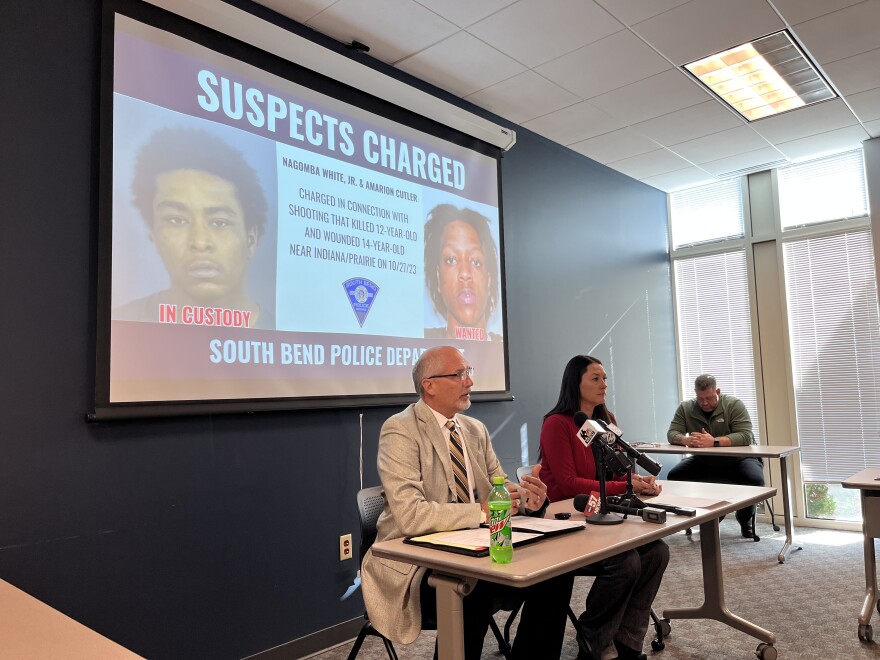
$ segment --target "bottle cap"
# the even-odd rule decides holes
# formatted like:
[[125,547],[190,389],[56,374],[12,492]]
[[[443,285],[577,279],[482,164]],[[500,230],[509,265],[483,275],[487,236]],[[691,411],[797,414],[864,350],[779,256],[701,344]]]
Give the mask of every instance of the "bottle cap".
[[496,485],[504,485],[505,482],[504,477],[500,476],[497,476],[493,477],[493,484]]

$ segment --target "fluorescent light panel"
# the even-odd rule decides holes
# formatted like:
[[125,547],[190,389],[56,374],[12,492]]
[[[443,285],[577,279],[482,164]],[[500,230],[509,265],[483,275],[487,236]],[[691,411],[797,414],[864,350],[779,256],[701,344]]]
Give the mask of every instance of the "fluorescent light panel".
[[835,93],[794,42],[786,30],[784,30],[686,65],[687,70],[749,122],[836,97]]

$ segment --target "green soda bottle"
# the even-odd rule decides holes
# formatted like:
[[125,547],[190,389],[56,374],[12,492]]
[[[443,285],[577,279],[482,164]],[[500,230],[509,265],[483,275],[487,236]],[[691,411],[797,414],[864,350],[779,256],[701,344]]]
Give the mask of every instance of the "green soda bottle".
[[511,496],[504,484],[504,477],[497,476],[493,478],[494,486],[488,497],[488,506],[490,514],[490,543],[489,548],[491,560],[495,563],[504,564],[512,562],[513,552],[510,523],[511,511]]

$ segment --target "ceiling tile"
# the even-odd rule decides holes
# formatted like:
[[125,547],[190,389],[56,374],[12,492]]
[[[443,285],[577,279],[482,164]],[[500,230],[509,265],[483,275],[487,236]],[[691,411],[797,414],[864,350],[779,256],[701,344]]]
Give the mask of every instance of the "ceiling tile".
[[262,5],[301,23],[305,23],[310,19],[337,1],[335,0],[299,0],[293,4],[288,0],[260,0],[258,4]]
[[880,48],[825,65],[824,70],[840,93],[846,95],[880,87]]
[[781,29],[785,26],[766,0],[691,0],[691,1],[633,26],[633,30],[677,65],[682,65]]
[[813,134],[852,125],[857,123],[857,119],[841,99],[834,99],[757,121],[751,124],[752,128],[773,143],[786,142]]
[[776,144],[777,148],[792,161],[814,158],[822,155],[840,152],[845,150],[859,148],[864,140],[869,138],[868,133],[860,126],[856,125],[787,142]]
[[596,97],[589,101],[609,115],[618,118],[626,125],[643,121],[703,102],[708,98],[708,92],[701,88],[685,74],[675,68]]
[[587,99],[670,69],[669,63],[628,30],[622,30],[612,35],[537,67],[536,71],[581,97]]
[[641,179],[682,169],[693,165],[664,148],[655,151],[608,163],[609,167],[637,179]]
[[864,126],[871,136],[871,137],[875,138],[880,137],[880,120],[865,123]]
[[472,94],[466,98],[475,104],[516,123],[521,123],[533,118],[542,116],[559,109],[580,102],[579,98],[532,71],[527,71]]
[[[371,46],[370,55],[460,96],[545,137],[604,162],[620,162],[634,176],[653,178],[658,186],[683,185],[689,177],[742,168],[756,159],[775,160],[783,157],[776,149],[760,147],[755,135],[784,146],[785,154],[801,159],[855,145],[869,134],[877,136],[880,112],[880,0],[629,0],[271,0],[256,1],[345,43],[355,39]],[[844,98],[748,124],[684,74],[670,67],[670,61],[681,63],[779,28],[784,23],[793,26],[798,39],[823,62],[822,70]],[[687,162],[713,158],[697,168]],[[659,167],[667,171],[645,175]],[[687,158],[675,162],[676,153]]]
[[481,0],[477,2],[470,0],[416,0],[417,2],[462,28],[466,27],[478,21],[517,1],[515,0]]
[[789,25],[795,25],[863,1],[861,0],[773,0],[774,5]]
[[658,145],[649,139],[629,129],[621,129],[569,145],[571,149],[583,154],[594,160],[604,164],[610,162],[657,150]]
[[847,100],[850,106],[858,117],[863,122],[880,119],[880,87],[875,89],[848,96]]
[[705,136],[668,147],[672,151],[693,163],[698,164],[768,147],[768,142],[748,126],[739,126],[734,128]]
[[531,68],[567,53],[622,29],[622,25],[591,0],[556,0],[549,2],[542,0],[521,0],[516,3],[471,26],[468,31]]
[[665,146],[676,144],[734,127],[743,125],[743,120],[714,100],[710,100],[631,126],[636,130]]
[[785,159],[785,156],[776,149],[768,147],[753,151],[735,155],[704,163],[699,166],[712,174],[719,176],[728,174],[746,168],[756,167]]
[[812,55],[819,63],[826,64],[880,47],[880,2],[870,1],[860,3],[800,24],[795,27],[795,32]]
[[595,0],[625,25],[632,25],[682,4],[689,0]]
[[613,117],[603,112],[594,106],[590,102],[584,101],[524,123],[523,127],[559,143],[566,145],[615,130],[626,125],[619,117]]
[[448,37],[457,31],[456,26],[412,0],[340,0],[307,22],[309,26],[344,43],[357,40],[370,46],[370,55],[386,63],[394,63]]
[[396,67],[459,96],[464,96],[516,75],[525,70],[524,66],[464,31],[459,31],[450,37],[423,50],[417,54],[400,61]]
[[690,167],[679,170],[641,179],[642,182],[646,184],[667,192],[671,192],[718,181],[717,177],[712,175],[698,167]]

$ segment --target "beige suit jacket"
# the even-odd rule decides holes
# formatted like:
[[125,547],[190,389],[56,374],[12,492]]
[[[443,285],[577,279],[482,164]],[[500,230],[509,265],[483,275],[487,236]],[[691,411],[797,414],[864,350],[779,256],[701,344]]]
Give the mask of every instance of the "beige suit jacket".
[[[456,502],[453,474],[446,435],[440,428],[430,407],[421,400],[387,420],[382,427],[378,448],[377,467],[385,494],[385,506],[377,522],[377,541],[449,530],[477,527],[483,519],[480,504],[461,504]],[[362,590],[369,618],[375,628],[394,642],[409,644],[417,638],[421,629],[420,584],[426,569],[402,562],[374,557],[371,551],[365,556],[362,567]],[[492,448],[487,429],[480,421],[459,414],[458,419],[463,431],[478,501],[487,501],[493,476],[505,476]]]

